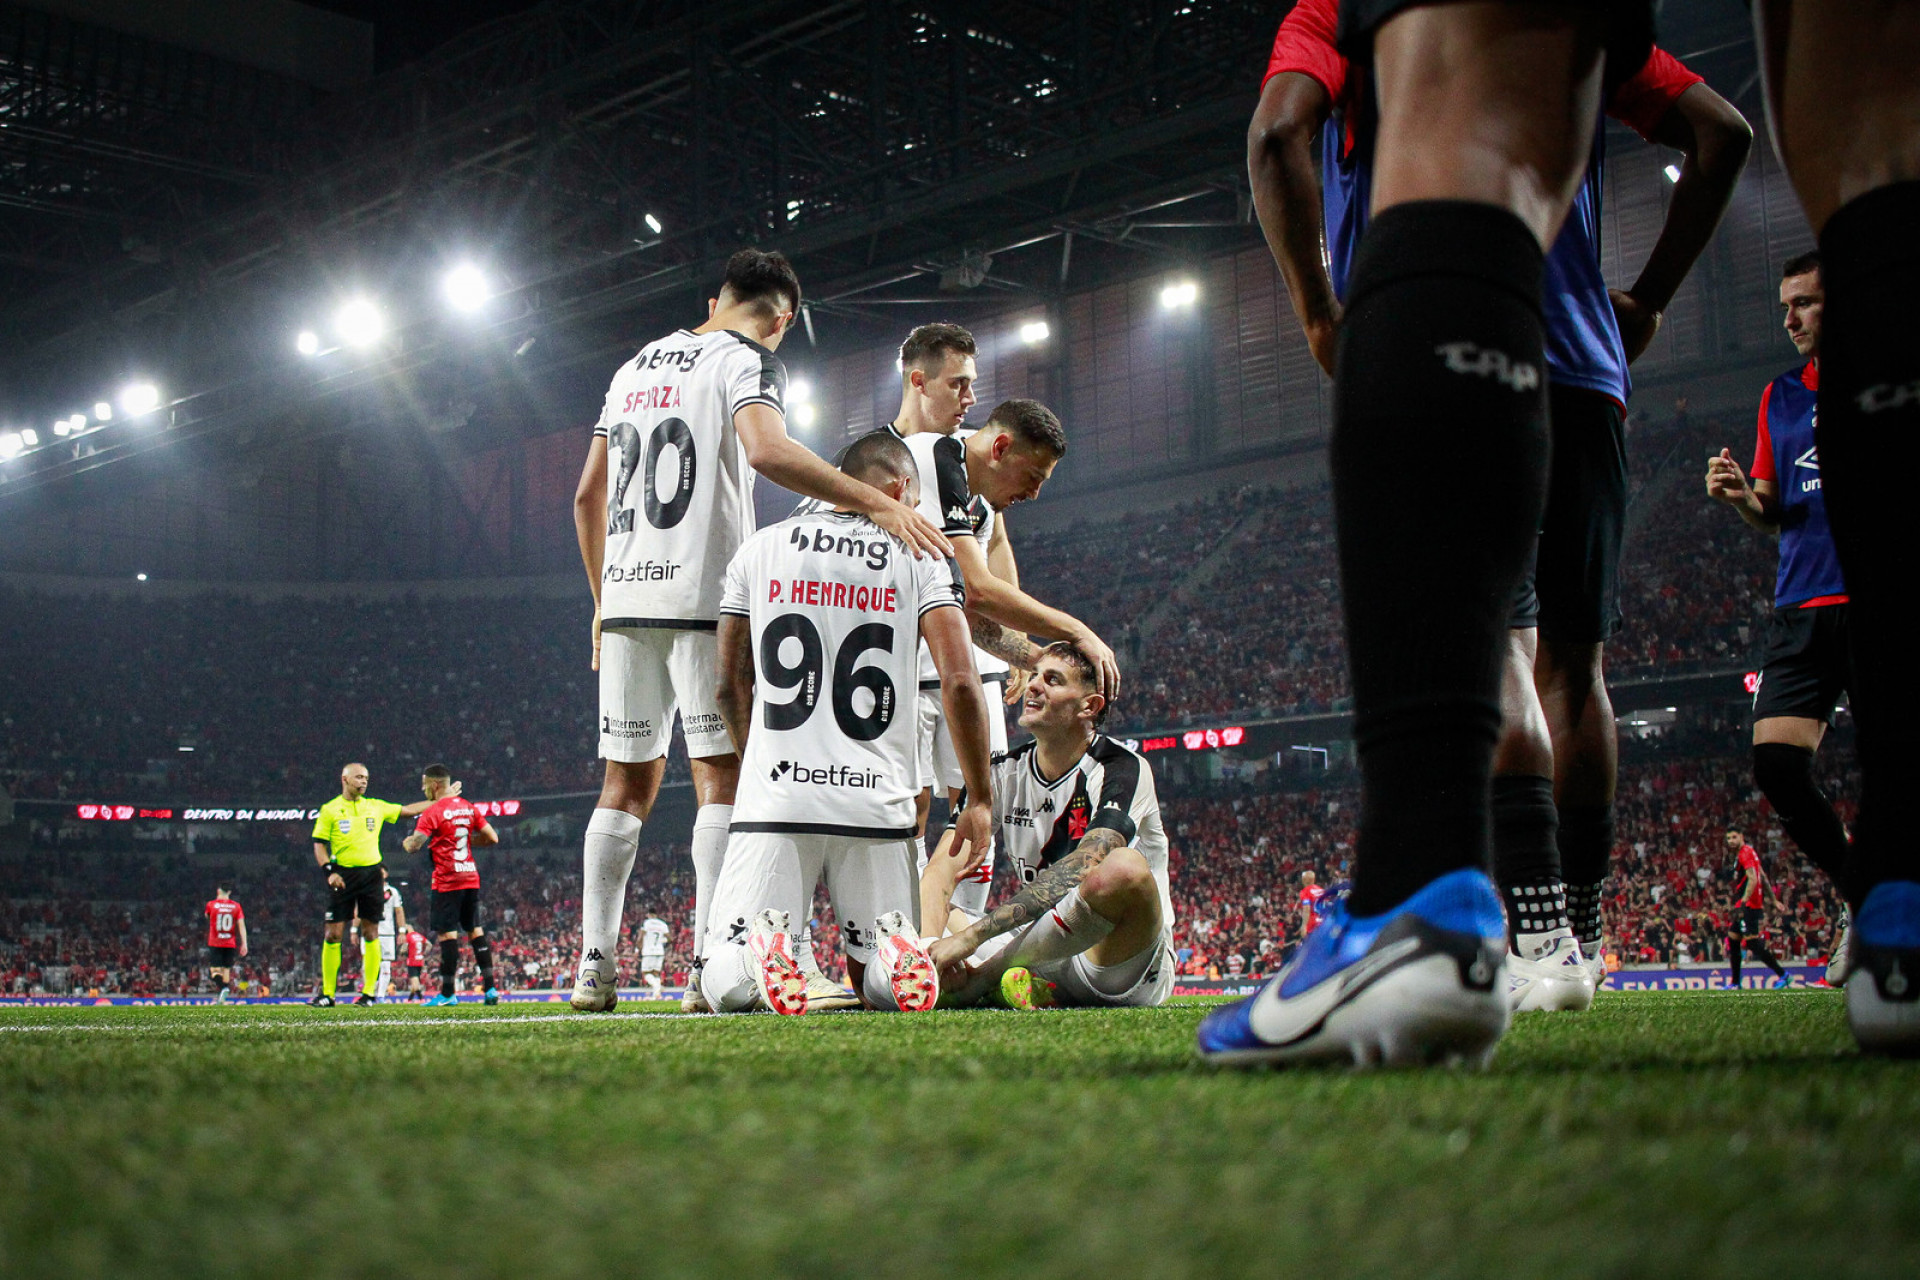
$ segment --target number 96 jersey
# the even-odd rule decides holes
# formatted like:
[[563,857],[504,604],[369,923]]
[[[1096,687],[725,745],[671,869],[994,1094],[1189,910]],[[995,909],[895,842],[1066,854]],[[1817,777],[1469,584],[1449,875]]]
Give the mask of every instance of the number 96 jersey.
[[604,627],[673,627],[711,630],[717,620],[722,575],[733,554],[755,528],[751,471],[733,425],[734,414],[749,404],[762,403],[782,413],[787,374],[774,353],[731,329],[702,334],[681,330],[644,348],[615,374],[593,434],[607,439],[607,536],[603,559],[602,610]]
[[748,618],[755,672],[753,715],[730,830],[838,835],[868,839],[911,839],[918,791],[916,703],[920,620],[934,610],[964,606],[964,585],[952,560],[917,557],[862,515],[826,511],[802,513],[758,532],[744,544],[727,569],[720,612]]

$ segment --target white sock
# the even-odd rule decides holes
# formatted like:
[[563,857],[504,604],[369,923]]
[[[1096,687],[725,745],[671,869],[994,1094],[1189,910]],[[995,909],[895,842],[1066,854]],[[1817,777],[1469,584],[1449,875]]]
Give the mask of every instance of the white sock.
[[611,977],[616,971],[617,944],[627,882],[635,860],[642,823],[639,818],[623,810],[595,808],[587,827],[584,844],[581,971],[591,967],[604,977]]
[[692,830],[691,855],[695,873],[694,930],[697,964],[704,951],[711,902],[723,867],[733,806],[729,804],[707,804],[698,808]]
[[796,961],[803,973],[809,978],[824,978],[814,947],[810,924],[804,926],[798,935],[792,936],[792,944]]
[[899,1011],[885,968],[876,952],[873,958],[866,964],[862,982],[863,993],[869,1005],[876,1010]]
[[754,962],[747,946],[739,943],[719,943],[710,949],[698,977],[701,992],[714,1010],[722,1013],[740,1011],[751,1007],[759,994],[754,972]]
[[1013,966],[1034,966],[1059,961],[1088,950],[1109,935],[1116,924],[1101,916],[1086,904],[1076,888],[1031,926],[1022,937],[1009,963]]

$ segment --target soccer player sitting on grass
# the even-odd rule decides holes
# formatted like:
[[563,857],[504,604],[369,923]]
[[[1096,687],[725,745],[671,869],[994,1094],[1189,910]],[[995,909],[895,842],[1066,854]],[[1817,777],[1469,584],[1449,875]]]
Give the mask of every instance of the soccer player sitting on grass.
[[1108,708],[1092,661],[1073,645],[1061,641],[1045,647],[1027,684],[1019,722],[1034,740],[996,758],[993,767],[994,823],[1024,885],[1011,899],[975,922],[949,910],[954,890],[966,873],[969,858],[949,831],[922,876],[922,922],[930,933],[943,921],[956,931],[930,944],[929,954],[941,970],[942,1004],[965,1005],[996,998],[1021,1009],[1050,1004],[1115,1007],[1160,1005],[1171,994],[1175,969],[1171,946],[1173,915],[1167,868],[1168,847],[1150,767],[1142,756],[1098,731]]

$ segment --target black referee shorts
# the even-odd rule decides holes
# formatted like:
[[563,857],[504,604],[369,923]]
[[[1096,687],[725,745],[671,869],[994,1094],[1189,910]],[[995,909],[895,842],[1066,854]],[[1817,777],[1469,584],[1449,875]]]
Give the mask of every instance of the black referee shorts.
[[[1655,13],[1659,0],[1560,0],[1569,9],[1601,12],[1607,18],[1606,46],[1607,50],[1606,83],[1610,88],[1622,83],[1638,72],[1650,54],[1655,36]],[[1447,2],[1447,0],[1341,0],[1337,38],[1339,49],[1350,59],[1361,62],[1371,61],[1372,35],[1388,20],[1406,10]]]
[[1843,603],[1802,608],[1776,608],[1768,619],[1765,655],[1754,696],[1753,720],[1776,717],[1797,717],[1818,720],[1830,725],[1841,693],[1852,691],[1849,606]]
[[470,933],[479,926],[480,915],[478,886],[463,889],[431,892],[430,927],[435,934],[454,932]]
[[344,882],[342,889],[329,889],[330,897],[325,919],[329,923],[347,923],[357,915],[360,920],[374,922],[381,920],[384,909],[384,879],[380,863],[369,866],[341,867],[337,869]]
[[1623,411],[1612,397],[1588,390],[1550,385],[1552,444],[1548,496],[1536,547],[1510,616],[1510,629],[1538,627],[1546,639],[1572,643],[1601,644],[1618,630],[1621,620],[1618,585],[1627,500],[1627,475]]

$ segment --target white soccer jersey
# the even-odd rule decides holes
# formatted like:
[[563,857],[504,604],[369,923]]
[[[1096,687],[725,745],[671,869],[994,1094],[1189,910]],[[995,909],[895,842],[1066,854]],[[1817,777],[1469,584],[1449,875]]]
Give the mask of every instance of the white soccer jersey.
[[647,346],[615,373],[594,433],[608,441],[608,531],[603,561],[602,626],[710,629],[716,625],[722,577],[733,554],[754,530],[753,475],[733,425],[734,414],[748,404],[763,403],[782,413],[787,373],[772,351],[730,329],[703,334],[682,330]]
[[[964,441],[973,431],[963,430],[950,435],[927,432],[901,437],[915,460],[919,477],[918,511],[950,537],[973,536],[984,552],[992,537],[996,514],[984,499],[971,493],[966,470]],[[928,649],[922,644],[920,654],[919,688],[939,689],[939,674]],[[1007,664],[975,647],[975,668],[984,675],[1007,670]],[[898,432],[890,423],[887,430]]]
[[749,618],[756,672],[753,716],[730,829],[905,839],[914,834],[918,779],[916,689],[919,620],[933,609],[964,606],[964,587],[952,560],[918,557],[862,515],[828,511],[799,514],[750,537],[728,568],[720,612]]
[[389,883],[384,888],[383,912],[378,928],[378,932],[383,941],[392,941],[397,935],[396,911],[404,908],[399,891]]
[[1070,852],[1091,828],[1112,828],[1145,857],[1161,891],[1163,919],[1170,928],[1174,919],[1167,862],[1168,844],[1150,766],[1144,757],[1105,735],[1097,735],[1075,766],[1058,778],[1048,781],[1039,774],[1035,741],[1030,741],[993,759],[994,813],[1000,844],[1025,882],[1033,880],[1041,869]]
[[662,920],[657,917],[649,916],[642,922],[642,945],[641,950],[643,955],[659,956],[664,954],[670,932],[669,926]]

